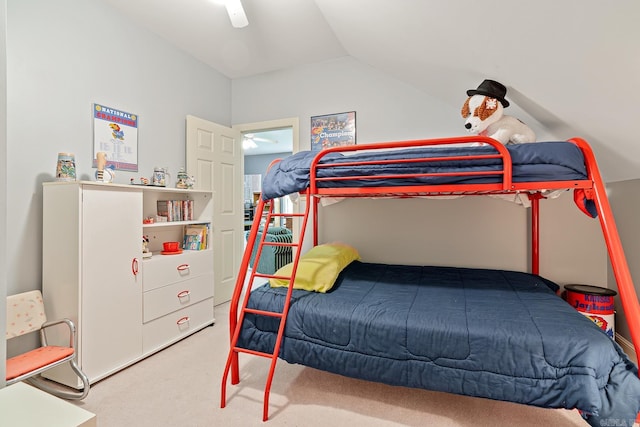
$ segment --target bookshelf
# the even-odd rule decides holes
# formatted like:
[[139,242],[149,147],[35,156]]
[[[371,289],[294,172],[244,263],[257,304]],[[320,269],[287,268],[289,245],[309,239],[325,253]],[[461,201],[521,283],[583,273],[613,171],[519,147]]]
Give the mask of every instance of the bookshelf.
[[[212,193],[208,191],[76,181],[43,183],[43,293],[48,314],[56,318],[69,317],[77,325],[78,363],[93,383],[126,367],[209,325],[214,324],[214,304],[213,253],[209,238],[202,250],[186,250],[165,255],[161,254],[164,241],[183,241],[186,227],[198,226],[211,230],[213,211]],[[146,219],[157,216],[158,200],[192,201],[192,219],[161,222],[145,223]],[[66,365],[47,372],[47,378],[78,389],[81,385]],[[152,253],[151,258],[143,258],[142,236],[148,236],[148,247]]]

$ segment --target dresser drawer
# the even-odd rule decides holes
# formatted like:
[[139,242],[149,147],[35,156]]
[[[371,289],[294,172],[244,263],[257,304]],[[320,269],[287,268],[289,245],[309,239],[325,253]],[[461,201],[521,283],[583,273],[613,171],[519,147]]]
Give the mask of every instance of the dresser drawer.
[[180,310],[154,320],[143,325],[143,354],[147,354],[153,352],[178,340],[214,322],[214,306],[213,297],[200,302],[184,308]]
[[175,255],[154,255],[152,258],[143,260],[142,264],[143,284],[143,290],[147,291],[190,278],[213,272],[213,254],[212,250],[204,250],[202,251],[185,251],[181,254]]
[[213,273],[210,273],[148,291],[143,293],[143,322],[145,323],[149,321],[203,300],[212,297],[214,292]]

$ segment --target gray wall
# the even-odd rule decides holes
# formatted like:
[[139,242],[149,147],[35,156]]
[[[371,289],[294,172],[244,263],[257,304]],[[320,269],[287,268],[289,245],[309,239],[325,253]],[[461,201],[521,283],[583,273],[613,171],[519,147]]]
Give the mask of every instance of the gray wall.
[[[321,241],[344,241],[357,247],[366,261],[397,263],[453,265],[502,268],[519,270],[529,268],[530,241],[527,210],[502,200],[469,197],[455,200],[349,200],[321,208]],[[319,64],[232,81],[233,124],[296,116],[300,118],[300,149],[309,149],[309,122],[311,116],[353,110],[357,112],[357,143],[459,135],[464,133],[459,111],[451,108],[434,98],[350,58],[344,58]],[[608,257],[598,221],[587,217],[575,208],[571,195],[567,193],[557,199],[541,201],[541,274],[561,284],[583,283],[606,287],[615,287],[613,279],[608,277]],[[636,214],[640,197],[619,196],[614,190],[611,196],[633,275],[640,278],[640,252]],[[622,311],[618,309],[618,331],[628,339],[628,330]],[[267,104],[251,102],[256,93],[279,101]],[[551,140],[555,137],[535,128],[540,140]],[[640,190],[640,182],[627,184],[634,189],[636,195]]]
[[244,172],[246,175],[253,174],[259,174],[264,175],[268,167],[273,160],[278,159],[285,157],[292,153],[278,153],[274,154],[256,155],[248,156],[244,156]]
[[[0,201],[6,201],[7,163],[6,151],[7,146],[6,131],[6,19],[6,0],[0,0],[0,166]],[[7,240],[6,236],[7,228],[7,203],[0,203],[0,296],[7,295],[7,273],[6,262]],[[6,368],[3,362],[0,366],[0,387],[4,385]],[[0,319],[6,319],[6,305],[0,302]],[[6,346],[0,344],[0,360],[6,360]],[[5,336],[6,328],[5,322],[0,322],[0,336]]]
[[[527,210],[502,200],[469,197],[458,200],[349,200],[321,209],[321,241],[341,240],[357,246],[366,260],[418,264],[429,263],[470,266],[521,269],[528,267],[529,235],[527,227]],[[232,81],[233,124],[256,122],[297,115],[300,120],[300,149],[310,149],[309,126],[311,116],[346,111],[356,111],[357,142],[362,143],[447,136],[464,134],[463,122],[459,111],[424,93],[351,58],[341,59]],[[606,284],[607,274],[606,259],[598,222],[588,218],[574,208],[572,197],[569,193],[557,199],[542,202],[542,274],[561,283],[591,283]],[[254,103],[256,94],[278,102]]]
[[[612,208],[629,267],[634,283],[637,295],[640,295],[640,228],[639,224],[640,200],[640,180],[630,180],[627,181],[611,183],[607,187],[609,198]],[[622,315],[623,311],[618,297],[616,297],[616,331],[622,334],[626,338],[630,340],[630,336],[627,322]],[[609,287],[617,290],[616,282],[611,268],[609,268]]]
[[[6,197],[8,231],[3,242],[11,242],[5,263],[8,294],[39,287],[41,279],[41,182],[52,180],[58,151],[75,152],[79,177],[86,179],[93,175],[91,105],[95,102],[139,114],[139,174],[117,171],[116,182],[127,183],[130,177],[149,176],[154,166],[167,166],[174,174],[184,163],[184,118],[188,113],[225,125],[259,122],[290,117],[300,117],[301,149],[309,148],[309,118],[314,115],[356,110],[358,143],[455,135],[464,133],[459,110],[351,58],[346,58],[232,81],[167,44],[163,40],[132,24],[101,1],[69,0],[7,0],[7,136],[6,157],[12,159],[3,172],[12,178]],[[323,232],[322,240],[346,240],[362,250],[365,259],[397,262],[450,264],[521,269],[527,265],[528,235],[526,224],[527,211],[503,201],[483,198],[467,198],[458,200],[348,201],[323,208],[322,224],[331,223]],[[603,284],[607,283],[607,263],[598,223],[583,216],[573,207],[570,195],[543,203],[542,274],[558,282]],[[623,229],[630,233],[636,229],[630,217]],[[628,257],[637,261],[640,250],[631,248]],[[256,94],[273,102],[255,103]]]
[[[323,241],[343,241],[356,245],[366,261],[408,264],[428,264],[524,270],[529,270],[530,246],[528,211],[520,206],[503,200],[486,197],[468,197],[451,200],[349,200],[323,208],[320,215]],[[574,207],[571,193],[557,199],[542,201],[541,206],[541,241],[540,274],[561,284],[574,283],[588,283],[606,287],[607,279],[606,252],[598,229],[599,223],[587,217]]]
[[116,171],[116,183],[128,183],[131,177],[150,176],[154,166],[167,166],[174,175],[185,163],[185,115],[190,114],[225,125],[231,126],[231,82],[216,71],[176,49],[158,37],[131,23],[102,1],[68,0],[8,0],[7,4],[8,158],[13,159],[7,166],[7,173],[12,179],[7,194],[9,228],[6,241],[11,242],[11,249],[8,254],[8,292],[12,293],[41,287],[41,262],[42,182],[53,180],[58,152],[75,152],[78,176],[82,179],[93,178],[92,103],[99,103],[139,115],[138,173]]
[[[460,113],[413,87],[385,75],[349,57],[242,79],[235,79],[232,83],[232,118],[234,124],[239,124],[279,119],[285,117],[300,117],[300,149],[310,149],[309,133],[311,116],[356,110],[357,122],[357,143],[419,138],[427,136],[447,136],[464,132],[463,123]],[[257,93],[264,99],[273,100],[267,103],[254,102]]]

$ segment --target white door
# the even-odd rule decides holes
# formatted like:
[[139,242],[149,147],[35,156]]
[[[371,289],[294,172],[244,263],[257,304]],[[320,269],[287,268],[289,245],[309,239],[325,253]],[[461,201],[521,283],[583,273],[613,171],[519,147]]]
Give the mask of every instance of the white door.
[[139,219],[143,217],[141,192],[114,188],[83,189],[82,212],[82,251],[83,255],[81,301],[82,309],[80,331],[82,369],[92,381],[112,373],[140,357],[142,353],[142,280],[136,272],[136,263],[140,263],[141,249],[140,244],[142,229]]
[[214,298],[216,305],[231,299],[243,251],[243,220],[244,216],[242,194],[243,196],[243,157],[241,135],[239,131],[192,116],[186,116],[186,170],[195,175],[196,181],[195,188],[213,191],[212,245],[214,260]]

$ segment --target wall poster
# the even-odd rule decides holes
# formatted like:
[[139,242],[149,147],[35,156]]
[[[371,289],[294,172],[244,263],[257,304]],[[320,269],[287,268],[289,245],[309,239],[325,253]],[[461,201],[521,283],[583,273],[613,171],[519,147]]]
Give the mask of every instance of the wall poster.
[[311,151],[319,151],[329,148],[339,146],[356,145],[356,111],[348,112],[311,117]]
[[96,153],[105,151],[107,160],[107,166],[112,166],[115,170],[138,171],[138,124],[139,116],[113,108],[98,104],[93,104],[93,129],[94,135],[93,158],[93,167],[97,167]]

